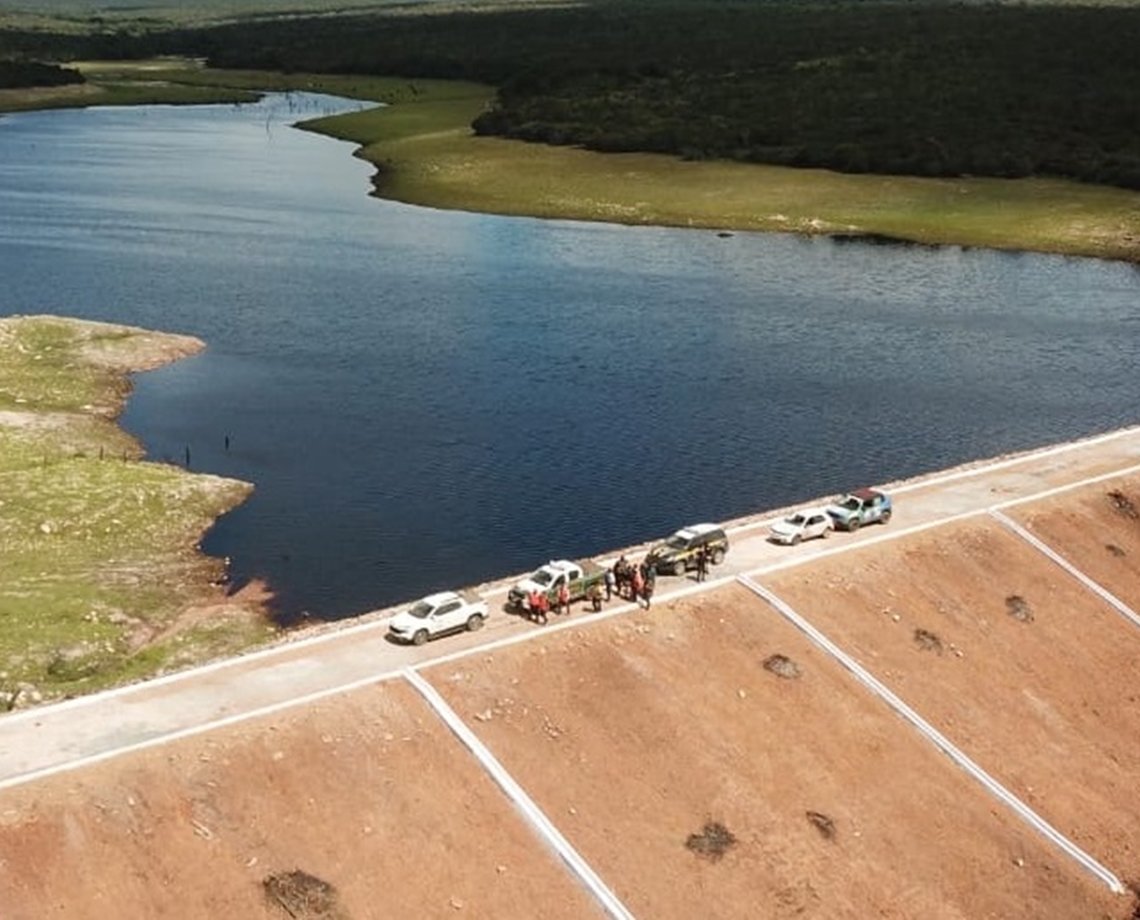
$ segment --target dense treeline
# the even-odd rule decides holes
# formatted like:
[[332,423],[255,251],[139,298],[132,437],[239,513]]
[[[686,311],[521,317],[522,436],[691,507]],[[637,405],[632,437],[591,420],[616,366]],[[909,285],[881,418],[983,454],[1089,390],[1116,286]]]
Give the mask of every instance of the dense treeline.
[[609,2],[588,6],[435,14],[426,13],[261,20],[208,29],[128,37],[118,34],[85,39],[84,56],[172,53],[206,54],[214,66],[281,70],[464,78],[493,83],[500,88],[498,104],[474,124],[478,132],[608,151],[655,151],[695,158],[721,158],[862,171],[926,175],[1058,175],[1140,189],[1140,7],[1011,6],[871,3],[816,5],[708,0],[664,0],[660,2]]
[[43,86],[54,86],[85,83],[85,78],[77,71],[51,64],[46,64],[34,61],[0,61],[0,89],[7,89]]

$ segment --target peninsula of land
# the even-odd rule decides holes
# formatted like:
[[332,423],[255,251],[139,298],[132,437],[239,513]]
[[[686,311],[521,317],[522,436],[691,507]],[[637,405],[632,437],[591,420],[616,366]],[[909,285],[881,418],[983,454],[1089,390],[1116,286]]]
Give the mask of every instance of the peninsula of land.
[[49,316],[0,317],[0,593],[5,628],[0,633],[0,709],[14,709],[148,677],[237,652],[274,634],[256,596],[226,596],[224,561],[203,555],[197,542],[217,517],[244,501],[253,489],[248,483],[190,472],[174,465],[144,461],[142,447],[115,423],[131,387],[129,375],[192,355],[205,347],[197,338],[146,331],[132,327]]
[[484,84],[457,81],[209,69],[192,60],[163,59],[140,62],[89,62],[77,65],[88,81],[81,86],[0,91],[0,110],[116,104],[232,102],[268,91],[320,92],[378,103],[375,108],[302,122],[300,127],[357,144],[357,155],[376,165],[375,195],[412,204],[499,214],[734,231],[770,231],[1041,252],[1140,262],[1140,192],[1061,179],[941,178],[848,173],[718,160],[693,161],[657,153],[601,153],[573,146],[555,146],[474,134],[471,123],[492,104],[496,90]]

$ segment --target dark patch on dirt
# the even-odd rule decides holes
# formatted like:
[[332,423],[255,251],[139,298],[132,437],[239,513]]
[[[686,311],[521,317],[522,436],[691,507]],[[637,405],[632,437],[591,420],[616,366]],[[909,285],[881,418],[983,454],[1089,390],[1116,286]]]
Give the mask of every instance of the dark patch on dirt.
[[685,846],[698,855],[715,862],[721,859],[737,842],[736,838],[721,822],[707,821],[700,833],[690,834],[686,841]]
[[1119,558],[1126,556],[1126,551],[1121,547],[1115,544],[1110,543],[1105,545],[1105,549],[1113,556]]
[[809,810],[805,813],[808,821],[814,826],[825,839],[830,840],[834,839],[836,832],[834,821],[828,816],[822,813]]
[[1107,493],[1107,496],[1111,502],[1115,510],[1127,518],[1134,520],[1140,519],[1140,511],[1128,495],[1119,490],[1112,490]]
[[269,900],[283,909],[288,916],[297,920],[347,920],[347,915],[340,909],[337,891],[331,884],[301,870],[295,870],[266,876],[262,883]]
[[916,628],[914,631],[914,640],[919,649],[926,651],[933,651],[940,655],[943,653],[943,646],[940,638],[937,634],[922,628]]
[[763,667],[770,672],[783,679],[798,679],[802,673],[801,669],[795,661],[782,654],[773,654],[764,660]]
[[1129,920],[1140,920],[1140,882],[1136,881],[1125,881],[1125,888],[1132,894],[1134,903],[1132,912],[1129,916]]
[[1005,600],[1007,612],[1009,615],[1021,622],[1028,623],[1033,622],[1034,615],[1027,600],[1019,595],[1010,595]]

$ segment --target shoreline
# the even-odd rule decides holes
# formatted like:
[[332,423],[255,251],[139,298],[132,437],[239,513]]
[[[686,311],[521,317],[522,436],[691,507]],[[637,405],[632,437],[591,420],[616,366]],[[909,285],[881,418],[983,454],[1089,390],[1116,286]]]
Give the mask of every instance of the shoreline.
[[229,597],[225,588],[225,561],[202,553],[199,541],[218,518],[247,500],[253,485],[148,460],[142,445],[117,424],[132,389],[132,376],[200,352],[206,344],[195,337],[154,332],[130,326],[44,315],[0,317],[0,347],[5,359],[0,381],[0,543],[6,561],[0,584],[9,626],[0,643],[0,710],[75,695],[155,676],[241,650],[273,636],[265,591]]
[[[644,153],[606,153],[473,135],[469,123],[492,98],[490,87],[481,95],[468,84],[466,98],[397,100],[386,107],[302,121],[296,127],[355,144],[354,155],[374,165],[373,196],[412,205],[511,216],[737,232],[781,232],[896,245],[954,246],[1096,258],[1140,264],[1140,192],[1051,178],[1007,179],[963,177],[953,179],[838,172],[726,161],[689,161],[669,155]],[[337,87],[314,77],[314,87],[334,94]]]
[[[974,459],[954,466],[871,485],[892,495],[937,485],[949,481],[969,478],[1040,459],[1075,451],[1087,450],[1114,440],[1140,435],[1140,423],[1065,441]],[[334,620],[307,622],[287,630],[265,650],[288,647],[291,643],[356,629],[373,630],[417,599],[408,598],[394,604]],[[837,496],[828,494],[781,507],[761,509],[749,514],[713,523],[724,528],[731,537],[766,528],[794,511],[825,504]],[[470,585],[437,585],[437,591],[473,592],[486,600],[505,596],[510,587],[530,573],[516,572]],[[588,558],[607,567],[620,556],[634,558],[644,555],[659,539],[655,539],[618,548],[603,550]],[[669,535],[661,533],[660,540]]]
[[378,108],[300,121],[295,127],[354,144],[353,154],[374,165],[373,196],[418,206],[514,216],[740,232],[777,232],[904,245],[954,246],[1094,258],[1140,264],[1140,192],[1061,179],[927,178],[897,175],[857,174],[725,161],[690,161],[664,154],[606,153],[474,135],[469,125],[495,96],[492,86],[456,81],[337,76],[205,69],[200,63],[175,59],[145,62],[85,62],[77,65],[97,91],[87,90],[80,96],[42,91],[28,99],[0,91],[0,112],[67,106],[231,102],[243,94],[302,91],[378,103]]

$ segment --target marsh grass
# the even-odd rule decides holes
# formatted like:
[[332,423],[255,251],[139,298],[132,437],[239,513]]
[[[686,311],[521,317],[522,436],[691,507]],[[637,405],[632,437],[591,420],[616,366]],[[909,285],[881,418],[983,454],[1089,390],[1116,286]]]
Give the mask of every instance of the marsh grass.
[[541,146],[473,136],[457,124],[452,130],[380,138],[364,145],[362,155],[382,168],[376,182],[378,194],[411,203],[496,213],[654,225],[825,234],[867,234],[914,242],[1050,252],[1140,261],[1140,193],[1060,180],[939,179],[861,175],[725,162],[691,162],[655,154],[599,154],[575,148]]
[[[268,637],[269,629],[256,615],[226,607],[213,583],[223,578],[222,562],[197,553],[197,540],[218,516],[241,502],[251,490],[247,484],[139,460],[140,447],[113,422],[129,390],[126,371],[153,366],[201,347],[196,340],[115,326],[45,317],[16,317],[0,320],[0,607],[5,624],[0,633],[0,704],[10,702],[20,684],[32,686],[46,698],[81,693],[238,650]],[[217,617],[187,615],[204,602],[215,604]]]
[[493,88],[468,82],[345,75],[290,74],[208,69],[191,60],[156,59],[142,62],[86,62],[79,67],[94,85],[107,87],[106,101],[165,101],[186,92],[185,101],[232,101],[263,91],[308,90],[385,104],[381,107],[305,121],[299,126],[360,145],[359,155],[377,166],[376,195],[412,204],[491,213],[649,225],[822,234],[865,235],[922,243],[1025,250],[1140,261],[1140,194],[1128,190],[1055,179],[928,178],[873,175],[716,161],[688,161],[667,155],[634,153],[610,154],[473,135],[470,124],[494,100]]

